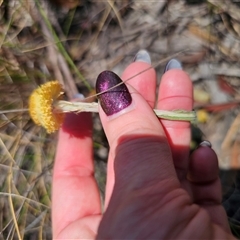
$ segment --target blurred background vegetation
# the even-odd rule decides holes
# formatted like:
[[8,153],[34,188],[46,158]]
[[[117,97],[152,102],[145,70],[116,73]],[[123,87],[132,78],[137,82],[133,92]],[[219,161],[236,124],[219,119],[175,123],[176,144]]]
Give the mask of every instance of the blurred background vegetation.
[[[227,212],[233,232],[238,236],[240,216],[239,208],[240,202],[238,169],[240,168],[240,137],[239,133],[240,119],[239,109],[240,95],[240,70],[239,66],[240,46],[240,2],[236,0],[162,0],[158,1],[118,0],[99,1],[87,0],[0,0],[0,154],[0,239],[37,239],[51,239],[51,178],[57,139],[57,134],[48,135],[44,129],[33,124],[26,111],[13,112],[12,110],[28,109],[28,98],[33,89],[42,83],[56,79],[64,86],[67,99],[73,98],[78,92],[88,96],[94,93],[94,86],[96,78],[101,71],[108,69],[120,74],[133,59],[139,48],[148,50],[152,58],[152,62],[156,69],[159,81],[168,57],[175,56],[182,62],[185,71],[189,73],[194,85],[194,103],[198,116],[198,127],[193,127],[192,149],[203,139],[208,139],[212,144],[219,157],[220,174],[223,187],[223,204]],[[98,116],[94,114],[94,149],[96,176],[103,197],[104,192],[108,146]]]

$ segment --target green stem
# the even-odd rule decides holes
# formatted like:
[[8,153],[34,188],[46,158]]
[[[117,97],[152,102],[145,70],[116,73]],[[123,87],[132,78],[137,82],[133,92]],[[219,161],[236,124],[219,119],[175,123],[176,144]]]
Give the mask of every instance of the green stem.
[[[54,106],[56,110],[63,112],[98,112],[98,103],[94,102],[89,103],[85,102],[70,102],[60,100],[56,102]],[[153,109],[154,112],[159,118],[168,120],[177,121],[185,121],[196,122],[196,112],[194,111],[177,110],[169,111],[163,110]]]

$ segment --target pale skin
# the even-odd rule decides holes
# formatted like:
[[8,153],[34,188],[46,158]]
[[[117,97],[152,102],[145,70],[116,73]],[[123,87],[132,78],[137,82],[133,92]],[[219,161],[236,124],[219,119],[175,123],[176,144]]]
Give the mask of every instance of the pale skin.
[[[157,119],[152,110],[156,101],[156,108],[168,110],[179,109],[192,110],[193,101],[191,80],[185,72],[178,69],[170,70],[163,75],[159,90],[158,99],[156,99],[156,72],[151,69],[126,82],[133,99],[133,104],[112,118],[107,117],[100,106],[100,118],[110,146],[108,162],[105,207],[104,213],[102,213],[99,191],[93,175],[94,171],[92,148],[92,126],[91,115],[87,113],[77,114],[68,114],[61,130],[60,130],[54,169],[53,182],[52,205],[53,238],[58,239],[197,239],[234,239],[230,232],[227,217],[221,203],[221,189],[218,171],[217,156],[211,148],[205,146],[199,147],[189,158],[190,130],[190,124],[186,122],[161,120]],[[140,62],[134,62],[127,67],[122,76],[123,81],[150,66],[146,63]]]

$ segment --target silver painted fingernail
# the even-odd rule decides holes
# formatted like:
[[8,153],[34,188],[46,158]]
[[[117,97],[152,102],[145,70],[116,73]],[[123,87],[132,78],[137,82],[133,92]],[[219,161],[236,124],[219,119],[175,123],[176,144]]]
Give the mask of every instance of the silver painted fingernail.
[[76,102],[80,102],[85,99],[85,96],[83,95],[84,94],[79,93],[75,94],[71,100],[71,101]]
[[168,71],[168,70],[175,69],[181,69],[182,71],[182,66],[180,62],[176,59],[171,59],[166,65],[164,71],[164,73]]
[[138,51],[133,60],[133,62],[145,62],[149,64],[151,64],[151,58],[148,52],[149,51],[147,51],[143,49],[143,50]]
[[73,97],[74,99],[78,99],[83,100],[85,98],[83,94],[79,93],[75,94]]
[[205,140],[203,141],[198,145],[200,146],[207,147],[211,148],[212,146],[212,145],[209,141]]

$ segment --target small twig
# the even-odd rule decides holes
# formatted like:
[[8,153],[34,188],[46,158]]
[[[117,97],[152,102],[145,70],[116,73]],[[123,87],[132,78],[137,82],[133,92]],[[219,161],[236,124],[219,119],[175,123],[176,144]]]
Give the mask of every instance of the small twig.
[[9,196],[8,194],[9,205],[12,216],[13,224],[14,222],[15,229],[17,233],[18,239],[22,239],[19,229],[17,221],[13,204],[12,197],[11,187],[12,181],[12,165],[14,161],[14,160],[11,154],[5,146],[2,140],[0,138],[0,144],[2,145],[10,159],[11,159],[10,164],[10,166],[7,179],[8,185],[8,190]]
[[28,109],[14,109],[10,110],[3,110],[1,111],[0,109],[0,114],[12,113],[21,112],[26,112],[30,110]]

